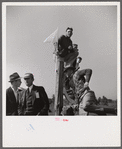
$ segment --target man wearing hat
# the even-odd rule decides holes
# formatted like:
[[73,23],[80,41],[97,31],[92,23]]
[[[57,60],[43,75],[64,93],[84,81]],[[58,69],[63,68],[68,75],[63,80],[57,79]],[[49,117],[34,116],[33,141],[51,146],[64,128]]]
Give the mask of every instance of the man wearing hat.
[[21,79],[18,73],[16,72],[12,74],[9,76],[10,81],[9,79],[10,84],[11,82],[11,87],[9,87],[6,91],[6,115],[18,115],[18,107],[19,103],[20,93],[22,90],[19,88],[21,84]]
[[18,114],[23,115],[48,115],[49,105],[48,97],[45,91],[44,87],[40,86],[36,86],[33,84],[34,78],[34,77],[32,73],[26,73],[24,76],[24,80],[27,87],[28,87],[24,94],[20,105],[22,105],[18,108],[20,108],[20,113]]

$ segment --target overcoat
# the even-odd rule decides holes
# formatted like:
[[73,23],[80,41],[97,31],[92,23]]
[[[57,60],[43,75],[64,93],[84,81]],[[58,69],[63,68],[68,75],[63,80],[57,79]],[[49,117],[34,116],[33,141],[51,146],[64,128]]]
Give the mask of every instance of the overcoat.
[[[9,115],[18,115],[18,104],[20,103],[17,103],[16,96],[15,98],[14,92],[10,86],[6,91],[6,113],[7,117]],[[20,94],[22,90],[20,89],[18,89],[18,94]],[[17,100],[19,101],[19,99]],[[20,99],[20,96],[19,97]]]
[[48,115],[49,106],[49,102],[48,97],[45,91],[44,87],[40,86],[37,86],[33,85],[33,87],[30,94],[29,92],[28,94],[28,90],[27,90],[24,92],[20,102],[19,109],[19,115]]

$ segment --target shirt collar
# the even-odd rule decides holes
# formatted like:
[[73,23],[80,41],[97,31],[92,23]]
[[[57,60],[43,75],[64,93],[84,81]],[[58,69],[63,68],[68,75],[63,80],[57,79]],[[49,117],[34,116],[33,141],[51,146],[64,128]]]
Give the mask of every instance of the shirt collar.
[[29,87],[28,86],[30,93],[33,87],[33,84]]
[[12,90],[15,92],[19,91],[17,90],[19,89],[15,90],[11,85]]

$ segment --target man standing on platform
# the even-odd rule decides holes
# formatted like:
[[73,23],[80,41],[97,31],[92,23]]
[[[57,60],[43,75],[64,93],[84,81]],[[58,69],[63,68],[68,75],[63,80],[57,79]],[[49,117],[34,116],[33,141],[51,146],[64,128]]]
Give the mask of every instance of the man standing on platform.
[[22,99],[21,98],[21,103],[19,109],[19,114],[22,115],[48,115],[49,105],[48,97],[46,93],[44,88],[41,86],[36,86],[33,84],[34,78],[33,74],[31,73],[26,73],[24,77],[25,83],[28,88],[25,92]]
[[62,35],[58,40],[58,53],[57,53],[60,57],[64,58],[64,67],[71,66],[76,59],[79,53],[78,52],[77,46],[75,43],[74,46],[71,39],[70,39],[73,33],[73,29],[68,27],[66,30],[66,35]]

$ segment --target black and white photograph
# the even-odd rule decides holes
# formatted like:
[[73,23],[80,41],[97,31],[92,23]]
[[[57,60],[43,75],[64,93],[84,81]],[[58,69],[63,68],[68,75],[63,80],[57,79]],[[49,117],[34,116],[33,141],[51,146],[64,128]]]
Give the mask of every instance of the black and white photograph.
[[3,147],[86,147],[90,147],[94,146],[99,147],[109,147],[120,146],[120,107],[121,103],[120,86],[120,8],[120,2],[2,2],[2,67],[3,65],[2,80],[3,84],[2,89],[3,97],[2,101],[3,131]]

